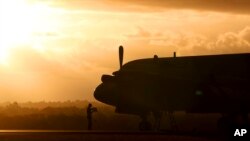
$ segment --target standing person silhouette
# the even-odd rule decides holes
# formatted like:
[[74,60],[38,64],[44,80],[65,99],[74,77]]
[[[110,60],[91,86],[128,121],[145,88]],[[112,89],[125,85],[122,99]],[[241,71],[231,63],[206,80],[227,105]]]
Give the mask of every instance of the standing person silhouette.
[[92,130],[92,114],[93,112],[97,112],[97,108],[91,106],[93,105],[90,103],[89,102],[87,109],[87,114],[88,126],[88,130]]

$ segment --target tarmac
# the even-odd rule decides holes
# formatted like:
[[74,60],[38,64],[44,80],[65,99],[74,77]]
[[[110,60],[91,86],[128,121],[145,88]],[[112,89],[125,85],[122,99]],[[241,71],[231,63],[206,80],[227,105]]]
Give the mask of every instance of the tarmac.
[[148,141],[202,141],[216,141],[220,140],[220,139],[213,135],[204,135],[206,134],[200,135],[196,134],[180,133],[160,132],[156,132],[126,131],[99,131],[65,130],[0,130],[0,141],[141,141],[139,140]]

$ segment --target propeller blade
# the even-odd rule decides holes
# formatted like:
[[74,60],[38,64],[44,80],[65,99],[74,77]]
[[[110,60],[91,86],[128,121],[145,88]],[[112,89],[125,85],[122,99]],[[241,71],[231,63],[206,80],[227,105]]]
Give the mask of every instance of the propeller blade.
[[124,53],[123,46],[119,46],[119,57],[120,69],[122,68],[123,62],[123,55]]

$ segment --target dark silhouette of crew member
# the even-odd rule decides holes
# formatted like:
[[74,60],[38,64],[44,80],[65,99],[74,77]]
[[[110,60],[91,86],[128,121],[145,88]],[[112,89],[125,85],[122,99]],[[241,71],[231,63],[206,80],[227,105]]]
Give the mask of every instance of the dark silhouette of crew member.
[[92,105],[90,102],[87,108],[87,114],[88,126],[88,130],[92,130],[92,114],[93,112],[97,112],[97,108],[96,107],[92,107]]

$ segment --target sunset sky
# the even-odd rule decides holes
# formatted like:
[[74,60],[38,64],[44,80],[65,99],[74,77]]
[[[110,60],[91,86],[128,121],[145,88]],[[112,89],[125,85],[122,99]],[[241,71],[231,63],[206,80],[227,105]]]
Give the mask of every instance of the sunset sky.
[[24,0],[0,0],[0,102],[9,101],[58,101],[83,99],[94,100],[93,96],[93,92],[96,86],[101,82],[100,78],[102,74],[109,74],[119,69],[118,56],[118,46],[123,45],[125,49],[124,61],[127,62],[131,60],[142,58],[151,58],[155,53],[160,57],[165,57],[172,56],[172,52],[176,51],[178,56],[233,53],[250,53],[250,0],[244,0],[139,0]]

